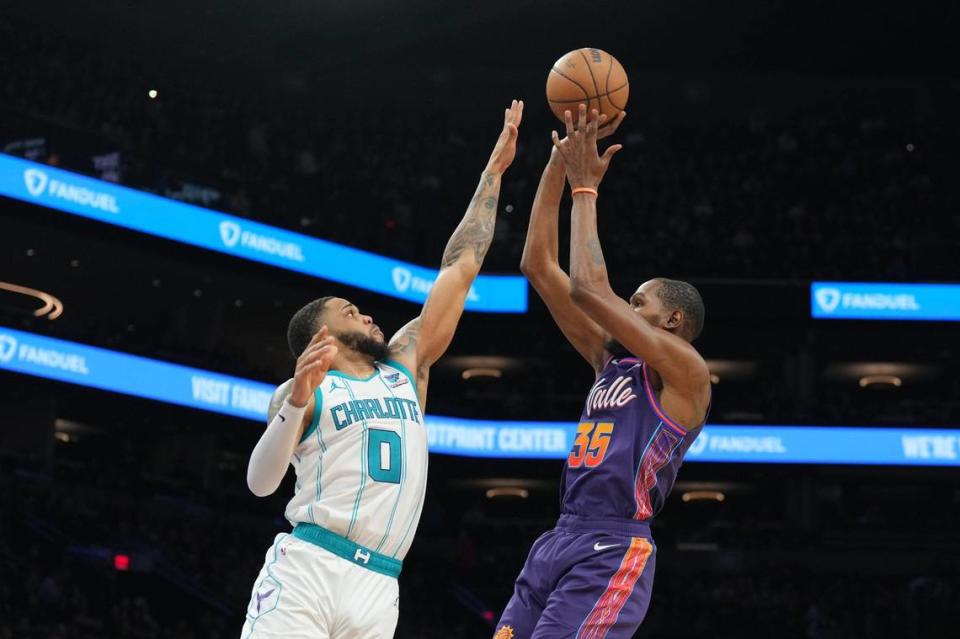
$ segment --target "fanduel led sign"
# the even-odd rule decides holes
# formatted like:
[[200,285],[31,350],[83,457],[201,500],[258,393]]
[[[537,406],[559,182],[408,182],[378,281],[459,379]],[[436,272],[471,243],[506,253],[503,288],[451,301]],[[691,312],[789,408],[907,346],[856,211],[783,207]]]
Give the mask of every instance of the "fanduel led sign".
[[853,283],[848,282],[813,282],[810,288],[812,317],[822,319],[907,320],[948,321],[960,321],[960,285],[946,284]]
[[[437,276],[438,271],[218,212],[13,157],[0,154],[0,195],[164,238],[418,303],[424,302]],[[465,307],[469,311],[500,313],[523,313],[527,311],[528,289],[525,278],[517,275],[480,275],[469,292]]]

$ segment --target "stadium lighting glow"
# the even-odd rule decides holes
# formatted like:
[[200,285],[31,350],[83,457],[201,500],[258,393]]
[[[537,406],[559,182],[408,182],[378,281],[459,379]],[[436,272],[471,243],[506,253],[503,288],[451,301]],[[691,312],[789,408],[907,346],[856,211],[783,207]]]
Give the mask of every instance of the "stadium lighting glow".
[[893,375],[868,375],[860,378],[859,381],[859,387],[864,388],[874,385],[888,385],[896,387],[902,387],[902,380],[900,377]]
[[154,89],[150,89],[148,92],[148,97],[152,99],[156,99],[158,96],[158,91]]
[[471,368],[465,369],[462,373],[462,378],[465,380],[481,377],[494,378],[502,378],[502,371],[496,368],[476,367],[478,368]]
[[702,491],[692,491],[684,492],[681,497],[682,501],[686,503],[696,501],[710,501],[723,502],[725,499],[725,494],[719,491],[710,491],[704,490]]
[[491,488],[486,491],[486,497],[490,499],[501,497],[517,497],[525,499],[529,496],[529,491],[525,489],[516,487],[501,487],[497,488]]

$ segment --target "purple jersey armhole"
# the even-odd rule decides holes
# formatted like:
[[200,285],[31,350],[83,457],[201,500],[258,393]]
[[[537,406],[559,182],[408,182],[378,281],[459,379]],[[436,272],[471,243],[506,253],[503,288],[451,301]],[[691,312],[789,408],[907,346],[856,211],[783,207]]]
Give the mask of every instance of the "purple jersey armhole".
[[669,427],[682,437],[684,437],[690,432],[697,429],[687,429],[672,420],[665,412],[660,405],[653,393],[652,387],[649,380],[648,367],[644,361],[642,368],[644,386],[649,403],[659,418]]

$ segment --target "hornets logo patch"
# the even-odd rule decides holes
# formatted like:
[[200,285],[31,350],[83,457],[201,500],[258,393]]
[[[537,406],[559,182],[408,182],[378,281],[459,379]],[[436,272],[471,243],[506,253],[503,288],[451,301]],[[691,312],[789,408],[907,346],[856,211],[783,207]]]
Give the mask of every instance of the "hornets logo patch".
[[401,375],[398,371],[397,373],[384,374],[383,377],[388,384],[390,388],[395,388],[403,385],[409,382],[406,377],[401,377]]
[[495,634],[493,639],[513,639],[514,635],[514,631],[512,626],[506,625],[499,628]]

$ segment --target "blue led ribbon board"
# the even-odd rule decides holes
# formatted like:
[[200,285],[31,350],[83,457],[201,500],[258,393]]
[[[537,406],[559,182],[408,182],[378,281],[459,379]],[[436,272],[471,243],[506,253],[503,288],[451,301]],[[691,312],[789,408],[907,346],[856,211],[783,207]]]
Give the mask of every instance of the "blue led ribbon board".
[[[147,193],[55,168],[0,154],[0,195],[159,237],[340,283],[417,303],[423,303],[438,274],[435,270]],[[527,311],[528,289],[525,278],[517,275],[479,275],[469,293],[464,307],[469,311],[500,313],[523,313]]]
[[[264,424],[274,385],[0,327],[0,369],[248,419]],[[690,448],[685,459],[691,462],[798,464],[960,466],[960,430],[936,429],[787,426],[708,425]],[[571,448],[577,426],[573,423],[481,420],[429,415],[425,416],[431,453],[486,458],[565,459]]]
[[854,283],[850,282],[813,282],[810,287],[812,318],[823,319],[901,320],[960,321],[960,285],[946,284]]

